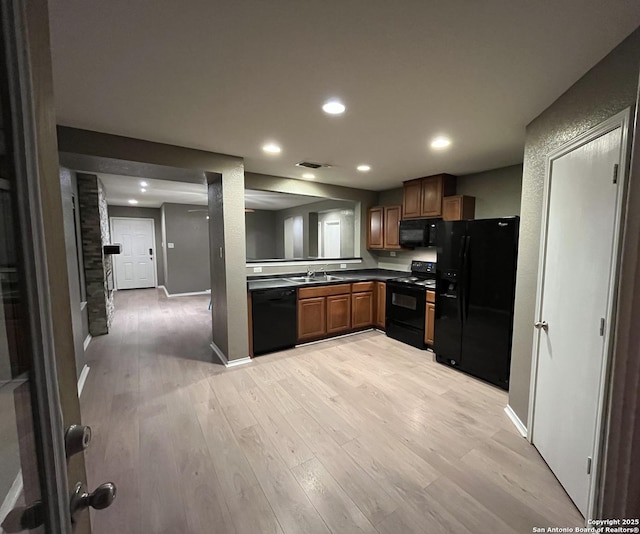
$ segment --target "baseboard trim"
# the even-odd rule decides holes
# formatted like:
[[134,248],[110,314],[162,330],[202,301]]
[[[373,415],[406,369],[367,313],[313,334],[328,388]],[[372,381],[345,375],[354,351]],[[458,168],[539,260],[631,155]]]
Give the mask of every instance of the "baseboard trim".
[[296,348],[301,347],[322,343],[334,340],[352,336],[360,334],[377,330],[378,329],[372,328],[367,328],[367,329],[355,331],[356,332],[351,332],[344,334],[321,339],[295,345]]
[[510,405],[507,405],[504,409],[505,413],[514,425],[520,434],[526,439],[528,438],[528,431],[526,427],[522,422]]
[[[12,509],[13,510],[19,498],[23,491],[23,481],[22,472],[20,469],[4,499],[0,507],[0,522],[2,522]],[[4,532],[1,528],[0,531]]]
[[249,363],[253,360],[249,357],[247,357],[229,361],[226,356],[216,344],[212,342],[210,345],[211,349],[225,367],[233,367]]
[[170,298],[186,296],[193,296],[208,295],[212,292],[210,290],[206,290],[197,292],[173,293],[173,294],[169,293],[167,289],[163,284],[162,286],[158,286],[158,288],[162,288],[164,291],[167,298]]
[[92,338],[91,334],[88,334],[83,343],[84,350],[86,351],[92,339]]
[[89,366],[85,365],[82,370],[80,376],[78,380],[77,389],[78,387],[78,397],[80,397],[90,370]]

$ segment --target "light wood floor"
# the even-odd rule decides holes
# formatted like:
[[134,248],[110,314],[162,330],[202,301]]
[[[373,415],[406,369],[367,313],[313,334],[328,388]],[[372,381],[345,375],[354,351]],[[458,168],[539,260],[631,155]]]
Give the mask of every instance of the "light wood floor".
[[429,354],[395,341],[375,331],[257,358],[248,365],[227,369],[213,362],[210,350],[210,319],[207,296],[166,299],[158,290],[118,291],[112,333],[93,340],[87,352],[91,369],[81,400],[84,421],[93,428],[93,441],[86,454],[91,488],[109,479],[117,484],[118,496],[111,508],[92,514],[95,534],[154,533],[337,533],[531,533],[534,526],[575,526],[583,523],[580,515],[533,447],[518,435],[503,411],[507,398],[504,392],[433,362]]

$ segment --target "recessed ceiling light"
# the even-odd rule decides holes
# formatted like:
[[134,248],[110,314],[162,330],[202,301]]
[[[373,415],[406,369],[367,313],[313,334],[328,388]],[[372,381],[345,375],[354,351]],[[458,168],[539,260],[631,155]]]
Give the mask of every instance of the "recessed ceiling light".
[[207,220],[211,219],[210,218],[207,214],[206,219]]
[[267,143],[262,147],[263,151],[272,154],[277,154],[281,152],[281,147],[274,143]]
[[322,108],[326,113],[334,115],[338,115],[344,113],[346,108],[344,104],[340,101],[336,99],[332,99],[323,104]]
[[128,200],[128,203],[133,205],[138,204],[138,200],[133,199],[129,199],[131,200]]
[[306,179],[311,180],[315,178],[315,175],[311,173],[303,173],[302,176],[302,178]]
[[147,189],[143,187],[143,188],[140,189],[141,192],[144,193],[148,190]]
[[147,187],[148,185],[149,184],[145,181],[141,181],[140,184],[141,187]]
[[367,172],[371,170],[371,168],[370,166],[365,164],[362,164],[357,166],[357,170],[363,172]]
[[431,141],[431,147],[434,149],[443,149],[449,147],[451,143],[451,140],[446,137],[442,136],[438,136]]

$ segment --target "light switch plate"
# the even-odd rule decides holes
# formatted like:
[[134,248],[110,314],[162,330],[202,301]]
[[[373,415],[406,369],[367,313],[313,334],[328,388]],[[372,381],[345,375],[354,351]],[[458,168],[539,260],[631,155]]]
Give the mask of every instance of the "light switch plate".
[[169,242],[167,245],[169,249],[173,249],[174,247],[174,243]]
[[261,273],[262,271],[262,267],[254,267],[253,270],[254,273]]
[[345,269],[347,268],[347,264],[343,263],[341,265],[340,263],[340,267],[341,269]]

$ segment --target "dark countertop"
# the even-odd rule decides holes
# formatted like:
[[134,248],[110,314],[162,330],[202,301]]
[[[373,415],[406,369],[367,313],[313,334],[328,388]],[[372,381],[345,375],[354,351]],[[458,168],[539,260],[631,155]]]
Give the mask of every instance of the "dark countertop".
[[332,285],[365,281],[386,281],[391,279],[409,275],[408,271],[400,271],[381,269],[365,269],[361,270],[345,270],[328,272],[327,274],[341,277],[343,280],[337,280],[307,283],[301,283],[291,282],[285,279],[291,277],[304,275],[304,273],[292,274],[247,276],[247,287],[248,291],[262,290],[267,289],[294,288],[309,287],[325,285]]

